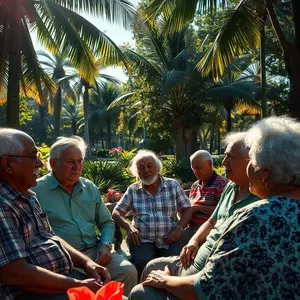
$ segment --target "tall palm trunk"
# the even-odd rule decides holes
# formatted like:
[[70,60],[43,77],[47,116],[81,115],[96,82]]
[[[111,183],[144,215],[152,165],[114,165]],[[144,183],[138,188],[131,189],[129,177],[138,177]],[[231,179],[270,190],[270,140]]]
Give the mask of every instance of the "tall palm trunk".
[[54,126],[54,130],[55,138],[59,137],[61,134],[61,117],[62,99],[62,91],[60,85],[55,96],[54,103],[54,119],[55,121]]
[[108,117],[106,122],[107,128],[107,148],[110,149],[112,148],[112,143],[111,139],[112,141],[111,136],[112,135],[111,128],[111,117]]
[[19,128],[19,118],[20,100],[19,95],[20,89],[21,67],[21,54],[20,56],[21,48],[21,39],[20,24],[18,20],[10,20],[10,33],[8,38],[9,48],[9,65],[8,80],[7,103],[7,127]]
[[46,114],[46,107],[40,105],[38,106],[40,117],[40,123],[39,134],[39,138],[40,142],[45,141],[47,135],[45,122]]
[[84,89],[83,99],[84,117],[84,139],[88,146],[88,152],[86,153],[90,154],[90,150],[89,132],[89,123],[88,112],[89,96],[89,92],[88,94],[89,88],[89,84],[84,81],[83,83]]
[[72,131],[73,135],[77,135],[77,131],[76,120],[77,119],[73,118],[72,123]]
[[[261,32],[260,47],[260,67],[261,87],[261,108],[262,116],[263,118],[267,117],[267,91],[266,72],[266,63],[265,58],[266,60],[265,45],[265,26],[263,26],[263,28]],[[262,18],[265,25],[267,14],[266,16],[266,11],[265,11]]]

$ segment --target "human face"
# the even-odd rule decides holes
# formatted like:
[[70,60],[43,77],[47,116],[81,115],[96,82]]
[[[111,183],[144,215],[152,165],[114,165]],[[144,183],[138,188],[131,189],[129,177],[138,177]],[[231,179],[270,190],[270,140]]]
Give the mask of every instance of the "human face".
[[59,159],[57,161],[51,160],[50,164],[55,177],[63,186],[73,186],[79,179],[82,173],[83,158],[82,153],[80,149],[76,147],[70,147],[65,150],[61,152]]
[[238,184],[243,185],[248,185],[248,179],[246,171],[249,159],[247,155],[242,151],[242,147],[243,146],[238,143],[234,145],[230,144],[229,144],[226,149],[224,159],[222,163],[225,167],[226,177],[230,180]]
[[213,162],[204,160],[200,157],[195,157],[191,163],[191,167],[193,171],[195,176],[201,181],[205,181],[209,180],[212,174],[212,163]]
[[138,175],[141,181],[146,185],[150,185],[154,183],[157,180],[158,176],[158,169],[155,161],[153,157],[144,157],[137,162],[137,165]]
[[38,174],[38,169],[44,165],[38,156],[38,151],[34,142],[29,136],[27,137],[23,136],[20,140],[23,145],[24,149],[20,155],[13,155],[7,156],[6,165],[9,169],[11,180],[14,186],[18,191],[22,193],[26,191],[32,187],[36,186],[36,182]]
[[270,190],[268,186],[267,187],[267,182],[270,174],[269,170],[265,170],[259,169],[254,167],[250,158],[250,160],[247,167],[247,174],[249,178],[249,189],[251,193],[256,195],[262,199],[264,199],[271,195],[269,193]]

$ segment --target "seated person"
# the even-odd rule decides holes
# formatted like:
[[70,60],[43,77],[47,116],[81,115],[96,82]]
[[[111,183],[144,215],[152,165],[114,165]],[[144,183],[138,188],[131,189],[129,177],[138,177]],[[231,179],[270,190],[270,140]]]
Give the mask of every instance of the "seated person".
[[[83,161],[85,156],[86,149],[86,145],[83,139],[77,136],[59,138],[51,147],[48,160],[49,162],[48,167],[51,172],[38,180],[37,185],[34,189],[40,201],[43,210],[47,213],[50,223],[56,234],[64,239],[75,248],[89,257],[100,265],[105,266],[109,271],[113,280],[123,282],[124,284],[124,295],[128,295],[130,291],[137,283],[137,272],[134,266],[122,256],[112,251],[112,244],[114,240],[114,233],[115,227],[109,211],[102,201],[98,188],[89,180],[81,177]],[[100,238],[96,235],[95,226],[99,229],[101,235]]]
[[[133,175],[139,178],[139,181],[129,186],[126,192],[116,206],[112,214],[115,221],[126,230],[129,240],[129,248],[132,258],[132,260],[140,275],[145,265],[154,258],[164,256],[179,255],[183,245],[180,240],[182,231],[190,220],[192,213],[189,200],[180,185],[176,180],[164,177],[160,175],[162,168],[162,163],[152,151],[144,150],[140,150],[132,161],[130,169]],[[131,212],[133,213],[133,220],[132,224],[125,219],[126,215]],[[178,222],[177,212],[181,212],[181,218]]]
[[[40,299],[49,300],[68,300],[67,292],[68,288],[85,286],[95,292],[106,282],[110,280],[110,276],[107,270],[73,248],[62,239],[56,236],[52,230],[46,214],[42,211],[39,203],[34,193],[28,189],[36,185],[38,169],[43,165],[37,154],[37,149],[31,137],[22,131],[6,128],[0,128],[0,225],[0,300],[36,300]],[[83,269],[87,276],[73,269],[73,265]]]
[[240,209],[224,223],[225,230],[213,247],[206,262],[205,267],[198,274],[181,277],[174,277],[167,266],[164,271],[154,271],[150,273],[142,287],[140,285],[133,290],[129,299],[149,299],[145,297],[148,288],[156,291],[158,295],[154,299],[210,299],[300,299],[299,283],[300,273],[300,241],[299,237],[300,219],[300,161],[299,157],[300,149],[300,123],[288,117],[270,117],[262,120],[255,124],[248,132],[246,138],[247,145],[250,147],[249,154],[250,159],[247,169],[250,191],[262,199]]
[[189,199],[191,203],[193,211],[193,215],[188,227],[183,233],[186,239],[189,240],[202,224],[203,224],[208,220],[215,209],[218,203],[222,193],[228,181],[227,179],[217,174],[213,169],[213,159],[210,153],[204,150],[199,150],[194,153],[190,158],[191,167],[194,173],[198,180],[194,182],[191,187],[189,195]]

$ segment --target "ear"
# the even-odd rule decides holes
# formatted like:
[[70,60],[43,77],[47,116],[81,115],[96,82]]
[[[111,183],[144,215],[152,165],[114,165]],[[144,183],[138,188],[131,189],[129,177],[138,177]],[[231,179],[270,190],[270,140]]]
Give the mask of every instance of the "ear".
[[12,174],[12,169],[10,160],[8,156],[3,156],[1,159],[1,164],[4,169],[7,173]]
[[262,180],[266,182],[268,182],[271,176],[271,171],[268,169],[263,169],[262,171],[261,169],[262,175]]
[[210,160],[208,160],[208,163],[209,167],[212,167],[212,161]]
[[56,170],[55,169],[55,165],[56,161],[54,159],[50,159],[49,161],[52,171]]

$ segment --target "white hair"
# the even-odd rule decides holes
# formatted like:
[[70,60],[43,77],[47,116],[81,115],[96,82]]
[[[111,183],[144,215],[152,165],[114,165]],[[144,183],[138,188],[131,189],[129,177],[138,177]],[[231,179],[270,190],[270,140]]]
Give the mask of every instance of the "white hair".
[[22,131],[10,128],[0,128],[0,146],[1,144],[0,151],[0,157],[6,155],[21,155],[24,149],[24,146],[20,139],[22,137],[31,137]]
[[138,177],[139,177],[138,174],[137,164],[141,159],[146,158],[152,157],[154,160],[158,169],[158,173],[161,173],[162,169],[162,163],[159,159],[154,152],[146,149],[142,149],[137,152],[136,156],[132,159],[129,169],[133,176]]
[[211,161],[212,163],[212,167],[213,165],[213,158],[212,156],[208,151],[204,150],[199,150],[197,151],[190,156],[190,162],[191,164],[193,160],[197,158],[200,158],[206,161]]
[[270,117],[261,120],[252,126],[247,133],[246,142],[250,149],[249,153],[253,166],[258,169],[262,169],[265,168],[270,170],[272,178],[276,183],[283,184],[296,185],[300,186],[300,123],[289,117],[284,116],[280,117]]
[[81,137],[77,136],[73,135],[75,136],[67,137],[58,137],[55,143],[51,146],[47,163],[47,168],[50,172],[52,169],[50,164],[50,160],[54,160],[55,161],[59,160],[62,151],[66,150],[70,147],[75,147],[79,149],[81,151],[83,159],[85,158],[86,150],[87,146],[85,142]]
[[247,132],[230,132],[232,133],[228,133],[222,141],[222,146],[225,148],[229,145],[235,146],[233,145],[240,145],[240,148],[242,152],[245,156],[248,156],[249,150],[248,146],[247,146],[245,138],[246,138]]

